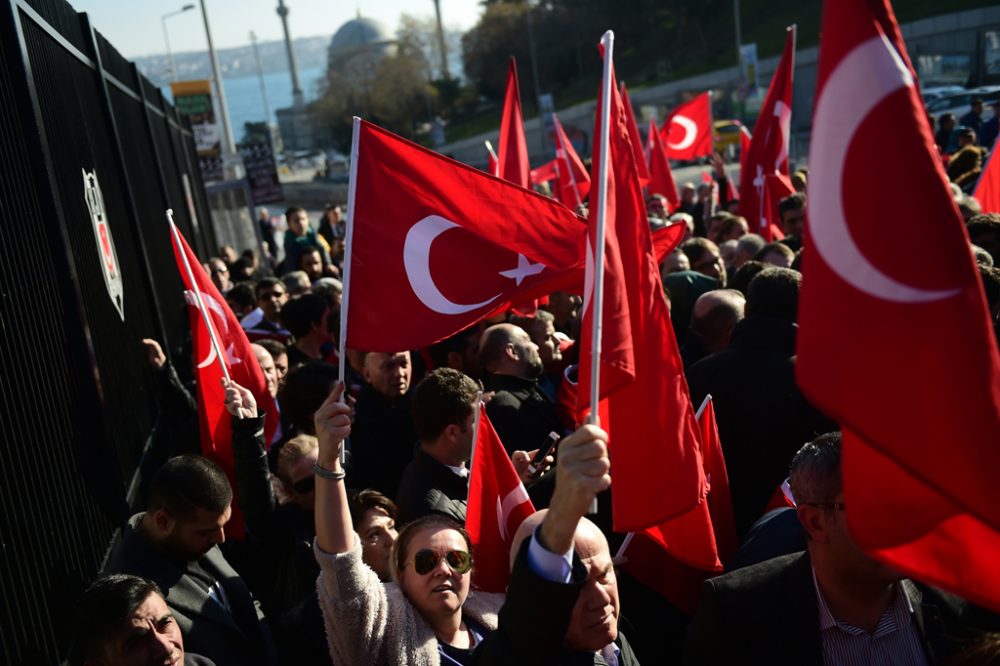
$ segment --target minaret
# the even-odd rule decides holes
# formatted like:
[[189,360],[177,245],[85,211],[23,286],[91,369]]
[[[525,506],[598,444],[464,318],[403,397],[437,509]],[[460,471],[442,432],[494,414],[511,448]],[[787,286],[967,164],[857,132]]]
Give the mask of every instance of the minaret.
[[296,60],[293,48],[287,19],[289,11],[285,5],[284,0],[278,0],[277,13],[281,19],[284,33],[286,48],[292,80],[293,90],[293,107],[300,107],[304,106],[304,96],[301,88]]
[[440,6],[440,0],[434,0],[436,16],[436,34],[439,46],[441,61],[441,77],[444,79],[450,79],[447,57],[447,49],[442,22]]

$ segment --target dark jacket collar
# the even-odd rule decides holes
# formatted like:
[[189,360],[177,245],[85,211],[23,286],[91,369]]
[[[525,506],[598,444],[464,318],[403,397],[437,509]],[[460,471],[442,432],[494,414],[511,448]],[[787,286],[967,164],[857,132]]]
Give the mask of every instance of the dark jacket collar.
[[797,325],[793,322],[761,315],[751,315],[737,323],[733,331],[730,347],[734,349],[786,352],[790,355],[795,355]]

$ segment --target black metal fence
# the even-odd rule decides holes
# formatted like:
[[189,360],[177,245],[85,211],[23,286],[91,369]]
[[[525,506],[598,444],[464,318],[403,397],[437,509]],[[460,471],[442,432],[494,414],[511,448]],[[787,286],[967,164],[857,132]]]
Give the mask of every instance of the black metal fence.
[[98,572],[117,530],[136,506],[136,491],[145,472],[162,453],[149,446],[158,414],[140,338],[158,338],[167,350],[179,348],[188,325],[163,210],[172,206],[178,226],[203,259],[217,243],[189,129],[156,89],[91,26],[88,19],[61,0],[7,0],[0,3],[0,438],[0,662],[7,664],[56,664],[68,648],[71,611],[81,589]]

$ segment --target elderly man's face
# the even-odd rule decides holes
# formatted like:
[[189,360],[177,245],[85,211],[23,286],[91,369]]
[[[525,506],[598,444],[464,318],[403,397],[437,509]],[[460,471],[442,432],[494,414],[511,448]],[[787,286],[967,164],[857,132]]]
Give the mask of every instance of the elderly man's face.
[[409,388],[411,375],[410,358],[409,352],[399,352],[394,354],[373,352],[366,355],[363,368],[364,379],[374,388],[377,393],[389,398],[396,398],[406,393]]
[[615,573],[607,543],[597,532],[584,538],[578,533],[575,543],[575,549],[587,571],[587,579],[574,607],[566,637],[566,645],[571,649],[590,652],[601,650],[616,639],[618,635],[617,623],[620,612],[619,598]]
[[178,625],[166,603],[160,595],[153,591],[129,617],[125,619],[105,644],[104,654],[100,662],[109,666],[178,666],[184,662],[184,651],[182,635]]

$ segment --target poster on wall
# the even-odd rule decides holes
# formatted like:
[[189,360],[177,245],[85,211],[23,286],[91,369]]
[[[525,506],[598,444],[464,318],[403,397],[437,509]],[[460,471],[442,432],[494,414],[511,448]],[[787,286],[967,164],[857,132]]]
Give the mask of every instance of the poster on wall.
[[82,168],[84,188],[84,199],[91,219],[106,289],[112,302],[120,317],[124,322],[123,287],[120,265],[115,248],[114,242],[106,215],[106,210],[102,192],[97,177],[96,170],[88,172]]
[[253,206],[284,201],[284,196],[281,184],[278,178],[277,167],[271,147],[268,142],[257,142],[240,145],[239,150],[244,166],[251,191]]

